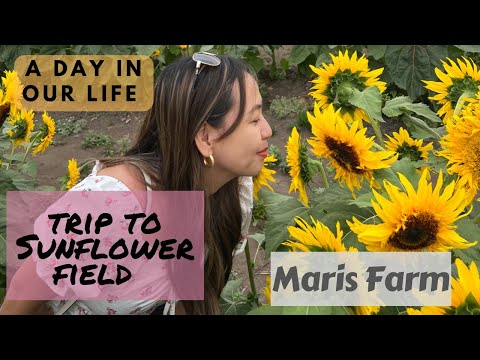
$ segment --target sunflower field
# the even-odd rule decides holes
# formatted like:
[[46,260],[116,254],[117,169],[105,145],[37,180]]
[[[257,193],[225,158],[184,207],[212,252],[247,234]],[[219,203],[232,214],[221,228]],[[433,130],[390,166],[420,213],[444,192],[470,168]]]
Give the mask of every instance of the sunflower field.
[[[310,95],[313,100],[313,108],[306,113],[311,129],[309,136],[302,137],[295,126],[285,146],[287,167],[291,180],[288,195],[272,193],[269,183],[275,181],[275,171],[271,165],[272,159],[266,159],[264,169],[255,179],[257,205],[260,198],[265,214],[264,241],[267,255],[277,251],[320,252],[450,252],[452,261],[452,306],[397,307],[363,306],[341,307],[285,307],[269,305],[271,295],[270,278],[264,291],[267,303],[253,310],[250,314],[480,314],[480,282],[478,268],[480,257],[480,206],[479,202],[480,160],[480,74],[477,67],[477,52],[450,57],[448,47],[383,46],[359,50],[346,48],[328,52],[328,59],[320,55],[316,61],[308,65],[312,72]],[[399,118],[404,124],[397,133],[382,133],[380,124]],[[367,128],[373,130],[374,136],[367,136]],[[317,175],[321,180],[319,184],[312,181]],[[313,48],[302,48],[305,55]],[[480,50],[469,46],[463,50]],[[327,173],[333,173],[333,178],[328,179]]]

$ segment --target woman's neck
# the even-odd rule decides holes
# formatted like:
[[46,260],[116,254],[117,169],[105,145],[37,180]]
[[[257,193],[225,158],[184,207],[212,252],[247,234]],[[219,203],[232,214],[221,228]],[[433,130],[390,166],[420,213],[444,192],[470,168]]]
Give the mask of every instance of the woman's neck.
[[225,172],[220,173],[219,171],[214,168],[207,168],[205,171],[205,177],[206,191],[209,196],[214,194],[224,185],[235,177],[234,175],[225,173]]

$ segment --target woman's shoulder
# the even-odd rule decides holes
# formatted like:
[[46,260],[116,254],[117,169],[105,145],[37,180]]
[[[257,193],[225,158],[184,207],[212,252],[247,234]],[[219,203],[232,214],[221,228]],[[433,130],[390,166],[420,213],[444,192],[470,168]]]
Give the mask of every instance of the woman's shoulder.
[[118,180],[128,187],[131,190],[145,190],[145,183],[144,176],[141,170],[137,166],[128,163],[120,164],[108,167],[104,167],[97,171],[96,176],[106,176],[111,177]]
[[123,190],[128,191],[141,190],[145,190],[145,181],[143,173],[137,166],[127,163],[106,167],[97,160],[96,164],[89,175],[70,190],[76,191],[85,190]]

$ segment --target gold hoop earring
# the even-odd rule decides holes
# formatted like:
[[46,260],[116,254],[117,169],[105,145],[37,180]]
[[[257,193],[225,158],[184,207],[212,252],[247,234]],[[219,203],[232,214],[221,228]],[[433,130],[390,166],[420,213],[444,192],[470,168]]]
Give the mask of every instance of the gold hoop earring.
[[203,161],[205,166],[210,168],[214,166],[214,158],[212,154],[211,153],[208,157],[204,157]]

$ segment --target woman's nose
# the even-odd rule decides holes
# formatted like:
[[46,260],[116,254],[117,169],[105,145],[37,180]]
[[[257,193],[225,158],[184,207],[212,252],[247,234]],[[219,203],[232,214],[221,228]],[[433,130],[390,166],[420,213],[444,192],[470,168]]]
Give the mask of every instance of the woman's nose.
[[261,133],[262,135],[262,139],[267,139],[271,137],[272,135],[272,129],[268,122],[266,118],[262,115],[262,119],[265,121],[262,121],[262,129]]

